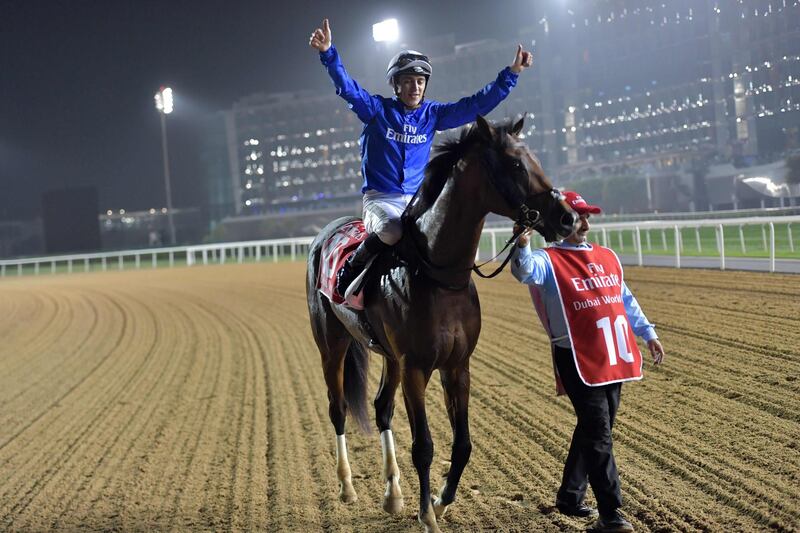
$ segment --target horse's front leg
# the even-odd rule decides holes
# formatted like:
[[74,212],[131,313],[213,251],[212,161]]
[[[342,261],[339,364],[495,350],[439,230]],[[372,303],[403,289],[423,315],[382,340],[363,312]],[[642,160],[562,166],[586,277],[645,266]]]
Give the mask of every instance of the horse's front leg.
[[394,359],[385,356],[379,389],[374,402],[377,424],[380,434],[383,464],[382,473],[386,487],[383,499],[383,510],[391,514],[396,514],[401,512],[404,506],[403,498],[399,483],[400,477],[400,471],[397,464],[394,441],[391,425],[394,411],[394,401],[397,388],[400,382],[400,372],[398,362]]
[[439,533],[439,529],[433,509],[430,487],[430,468],[433,457],[434,448],[427,421],[425,406],[425,390],[432,372],[407,366],[402,369],[402,384],[405,403],[409,418],[412,435],[412,460],[418,474],[420,494],[420,505],[418,520],[424,525],[426,533]]
[[454,501],[458,485],[464,469],[470,457],[472,448],[469,431],[468,416],[468,407],[470,388],[470,376],[468,362],[466,366],[448,370],[441,369],[440,374],[443,387],[445,403],[453,432],[453,441],[451,455],[451,463],[445,484],[434,504],[434,511],[437,518],[441,518],[450,504]]

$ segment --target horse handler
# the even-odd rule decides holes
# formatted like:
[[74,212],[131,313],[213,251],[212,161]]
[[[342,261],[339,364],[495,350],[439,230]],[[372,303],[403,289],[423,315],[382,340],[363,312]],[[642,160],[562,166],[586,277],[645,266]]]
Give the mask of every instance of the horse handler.
[[[619,403],[622,382],[642,379],[642,359],[634,334],[645,340],[655,364],[662,363],[664,352],[652,325],[646,318],[638,303],[624,282],[621,263],[613,250],[586,242],[590,215],[601,213],[600,207],[590,205],[577,193],[565,190],[566,201],[580,217],[579,227],[568,238],[547,248],[531,251],[529,244],[530,231],[519,237],[511,272],[521,282],[529,285],[534,306],[545,329],[550,337],[558,394],[566,392],[575,410],[577,420],[556,499],[556,508],[565,515],[588,518],[600,516],[590,530],[604,532],[631,532],[635,528],[618,512],[622,504],[619,478],[612,448],[612,428]],[[598,511],[583,502],[588,481],[595,495]]]

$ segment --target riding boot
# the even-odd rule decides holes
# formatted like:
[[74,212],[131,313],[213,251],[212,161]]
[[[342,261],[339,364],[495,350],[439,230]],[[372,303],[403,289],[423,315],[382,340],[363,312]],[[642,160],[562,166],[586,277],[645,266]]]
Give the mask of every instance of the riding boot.
[[377,234],[371,233],[356,249],[348,258],[337,274],[336,292],[341,296],[343,296],[351,284],[362,272],[372,258],[380,252],[389,246],[381,241]]

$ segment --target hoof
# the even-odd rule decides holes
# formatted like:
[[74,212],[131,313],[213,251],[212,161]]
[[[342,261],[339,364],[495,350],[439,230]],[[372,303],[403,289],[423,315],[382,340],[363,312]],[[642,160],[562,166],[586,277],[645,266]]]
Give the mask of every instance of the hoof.
[[343,486],[340,490],[339,495],[339,500],[343,503],[347,504],[354,503],[358,498],[356,493],[352,486],[347,487]]
[[404,501],[402,496],[398,497],[384,497],[382,507],[384,511],[390,514],[397,514],[403,511],[404,505]]
[[390,514],[397,514],[401,512],[404,507],[403,495],[398,481],[399,475],[393,476],[386,481],[386,489],[384,494],[382,507],[384,511]]
[[442,503],[441,498],[436,498],[434,501],[432,498],[432,502],[434,513],[437,519],[442,519],[448,507],[449,506]]
[[431,526],[429,526],[423,523],[423,525],[425,528],[425,533],[441,533],[441,531],[438,525],[434,524]]
[[424,526],[425,533],[442,533],[438,526],[435,520],[436,519],[427,521],[420,517],[418,519],[420,523]]

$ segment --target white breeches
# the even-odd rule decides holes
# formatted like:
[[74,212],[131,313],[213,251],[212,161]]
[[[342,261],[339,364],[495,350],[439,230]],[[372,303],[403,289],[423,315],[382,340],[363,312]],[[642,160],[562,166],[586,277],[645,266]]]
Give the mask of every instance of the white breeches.
[[408,194],[380,193],[369,189],[363,196],[363,218],[367,232],[377,234],[382,242],[390,246],[396,244],[402,236],[401,216],[413,196]]

